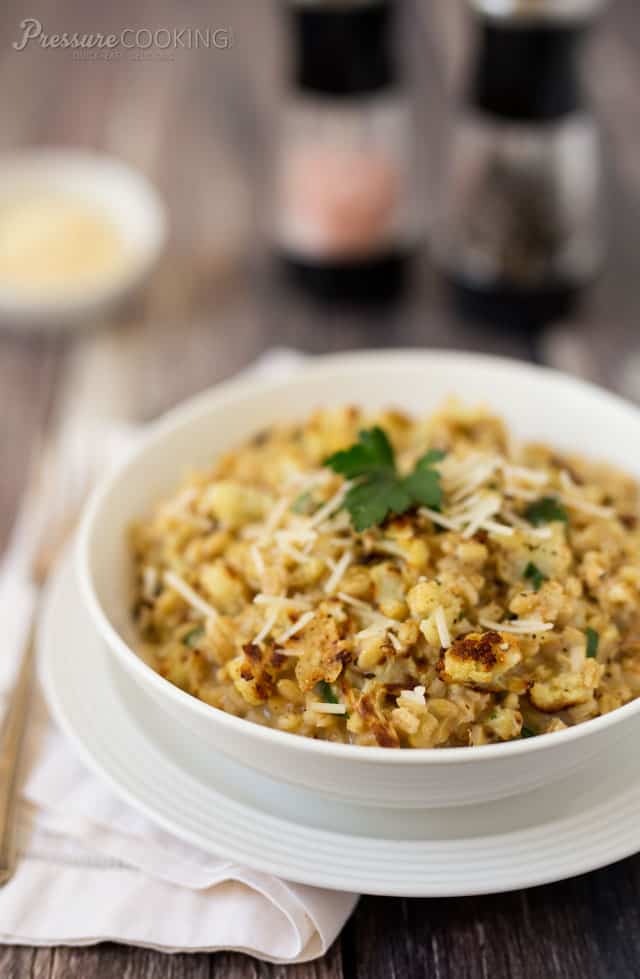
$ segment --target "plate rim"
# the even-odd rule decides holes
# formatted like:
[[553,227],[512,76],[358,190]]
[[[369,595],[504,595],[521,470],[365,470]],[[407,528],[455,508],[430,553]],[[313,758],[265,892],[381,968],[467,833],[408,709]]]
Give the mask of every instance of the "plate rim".
[[[205,851],[236,862],[246,863],[257,870],[311,886],[386,896],[419,897],[456,897],[505,892],[554,882],[594,870],[629,856],[640,850],[640,825],[634,815],[640,802],[640,784],[636,785],[635,794],[629,789],[601,802],[587,810],[592,816],[599,811],[599,824],[606,827],[605,838],[592,840],[592,830],[587,824],[583,828],[592,843],[591,851],[572,845],[573,857],[567,856],[560,872],[549,869],[554,860],[537,861],[540,869],[524,877],[522,869],[512,872],[510,859],[506,880],[492,885],[476,869],[471,871],[476,881],[464,880],[464,870],[451,866],[451,880],[404,883],[398,879],[374,880],[356,877],[363,871],[327,871],[325,861],[320,869],[292,864],[279,869],[272,857],[262,858],[257,854],[248,859],[225,845],[223,827],[215,842],[176,821],[176,815],[158,810],[118,778],[118,767],[94,744],[86,744],[76,718],[70,716],[69,703],[58,690],[55,675],[56,656],[60,655],[54,643],[56,619],[62,620],[69,592],[79,586],[68,555],[50,581],[44,601],[38,634],[38,658],[39,676],[46,700],[54,719],[89,769],[108,783],[116,795],[168,832]],[[418,861],[434,863],[434,857],[428,857],[428,847],[434,852],[455,842],[468,858],[470,849],[485,847],[495,837],[483,836],[451,841],[399,841],[373,837],[351,837],[347,834],[300,825],[269,814],[268,819],[288,830],[294,825],[297,832],[313,834],[337,845],[369,845],[372,849],[404,843],[412,848]],[[229,798],[223,791],[203,784],[186,770],[182,775],[211,796],[246,810],[250,817],[264,819],[264,812]],[[102,639],[94,630],[86,612],[83,608],[86,629],[92,628],[94,644],[84,642],[85,655],[96,657],[101,646],[104,668],[115,666]],[[495,839],[510,840],[514,851],[527,850],[526,842],[540,827],[527,827],[496,835]],[[608,820],[601,815],[611,808],[617,810],[620,822],[629,808],[627,836],[610,832]],[[566,816],[543,824],[558,829],[566,822],[575,821],[575,816]],[[130,729],[142,739],[147,740],[134,718],[129,718]],[[115,686],[111,683],[111,694],[105,685],[98,691],[103,698],[115,694]],[[395,874],[394,860],[390,859],[385,873]],[[124,763],[133,764],[134,752],[128,752]],[[118,707],[128,716],[128,709],[118,700]],[[152,747],[161,758],[163,753],[156,745]],[[75,633],[80,636],[76,613]],[[635,839],[628,839],[637,825]],[[169,757],[173,769],[180,767]]]

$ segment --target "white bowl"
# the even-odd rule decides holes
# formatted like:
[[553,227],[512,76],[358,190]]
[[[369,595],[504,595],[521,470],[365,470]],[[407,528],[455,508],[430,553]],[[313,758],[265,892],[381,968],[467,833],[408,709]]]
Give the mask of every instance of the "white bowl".
[[126,541],[127,526],[160,497],[171,492],[190,467],[206,466],[213,458],[260,428],[279,420],[303,417],[318,406],[352,402],[372,408],[393,404],[415,413],[426,413],[437,407],[452,392],[471,402],[483,401],[506,419],[518,437],[547,440],[561,449],[583,452],[619,464],[640,478],[640,457],[633,453],[640,440],[640,414],[634,407],[599,389],[562,374],[513,361],[476,355],[412,350],[357,353],[320,358],[288,382],[245,380],[228,383],[192,400],[155,424],[144,440],[92,498],[85,513],[79,533],[77,560],[82,596],[101,636],[135,683],[141,686],[163,709],[178,738],[190,738],[193,752],[221,751],[244,764],[275,777],[345,801],[398,808],[438,807],[489,801],[526,791],[588,766],[597,754],[615,751],[616,740],[629,735],[633,719],[640,711],[640,698],[604,716],[554,734],[497,745],[463,748],[394,750],[317,741],[256,725],[204,704],[164,680],[134,653],[136,638],[131,616],[130,561]]
[[7,154],[0,157],[0,179],[1,197],[11,199],[23,194],[63,193],[86,202],[107,217],[119,233],[127,252],[126,262],[108,279],[82,289],[58,293],[42,289],[27,293],[24,288],[14,289],[0,283],[0,322],[14,330],[66,329],[90,321],[124,300],[148,275],[166,243],[168,228],[167,208],[146,176],[117,159],[91,151],[57,148],[43,148]]

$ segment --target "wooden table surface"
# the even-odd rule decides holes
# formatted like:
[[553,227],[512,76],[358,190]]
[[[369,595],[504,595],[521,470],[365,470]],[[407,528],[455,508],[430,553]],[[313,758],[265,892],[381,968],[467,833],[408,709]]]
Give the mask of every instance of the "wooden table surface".
[[[640,270],[640,23],[636,0],[616,0],[590,45],[588,82],[603,128],[609,176],[610,253],[606,270],[574,323],[559,324],[537,338],[475,327],[458,321],[425,251],[411,293],[398,309],[378,315],[314,308],[274,279],[255,231],[265,138],[268,132],[282,57],[282,39],[274,6],[262,0],[119,0],[107,5],[69,0],[4,0],[0,10],[0,146],[6,150],[37,144],[73,144],[113,152],[146,172],[165,196],[171,211],[172,237],[168,252],[145,294],[112,321],[66,337],[0,336],[0,548],[6,540],[24,482],[32,447],[52,423],[61,403],[99,379],[101,364],[117,368],[118,392],[102,392],[133,418],[149,418],[188,395],[232,374],[270,346],[286,345],[313,352],[370,346],[425,346],[465,348],[549,361],[592,377],[610,387],[637,390],[637,299]],[[509,895],[455,900],[411,900],[364,898],[325,960],[284,969],[231,954],[163,956],[149,951],[107,945],[89,949],[0,948],[0,975],[5,979],[136,979],[140,977],[326,977],[352,979],[506,977],[637,977],[640,973],[640,856],[577,879]],[[449,101],[464,56],[466,39],[464,9],[453,0],[418,0],[407,4],[407,48],[424,136],[424,189],[432,204]],[[46,32],[120,30],[126,27],[219,27],[233,30],[230,50],[176,51],[172,58],[81,62],[65,50],[12,49],[22,17],[39,17]]]

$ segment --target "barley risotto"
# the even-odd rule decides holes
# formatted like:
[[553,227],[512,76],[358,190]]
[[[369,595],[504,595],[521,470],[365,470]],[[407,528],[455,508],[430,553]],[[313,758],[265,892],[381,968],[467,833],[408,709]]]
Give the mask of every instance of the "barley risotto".
[[305,422],[274,426],[218,460],[209,471],[191,474],[177,492],[130,529],[136,592],[134,610],[143,655],[168,680],[204,702],[250,721],[313,738],[364,745],[414,748],[482,745],[553,732],[615,709],[640,694],[640,658],[638,486],[630,476],[605,464],[561,452],[545,444],[516,445],[502,421],[485,410],[451,402],[429,417],[417,420],[393,409],[370,415],[353,406],[318,411]]

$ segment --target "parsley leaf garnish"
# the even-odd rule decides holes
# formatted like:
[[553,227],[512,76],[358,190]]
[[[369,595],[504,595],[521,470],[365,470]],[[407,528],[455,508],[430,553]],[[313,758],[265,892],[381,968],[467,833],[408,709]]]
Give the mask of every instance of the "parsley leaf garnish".
[[349,448],[335,453],[326,460],[323,464],[349,479],[368,474],[386,472],[395,473],[395,463],[393,449],[386,434],[379,426],[359,432],[359,441]]
[[548,496],[540,499],[530,504],[525,511],[524,515],[534,526],[555,521],[559,521],[568,523],[568,515],[566,510],[562,503],[554,497]]
[[526,567],[523,574],[524,578],[531,581],[534,589],[537,592],[540,588],[542,584],[546,579],[546,577],[533,562],[529,562]]
[[335,694],[331,685],[326,681],[322,680],[315,685],[318,693],[322,698],[324,702],[338,705],[339,701]]
[[599,635],[597,631],[590,627],[588,627],[585,631],[587,641],[586,646],[586,658],[596,658],[599,642]]
[[349,490],[344,500],[344,505],[349,512],[356,531],[361,531],[373,525],[380,525],[390,512],[401,514],[411,507],[411,497],[394,474],[374,473]]
[[430,450],[416,462],[413,472],[404,479],[403,483],[414,502],[434,509],[440,506],[441,500],[440,473],[432,466],[444,458],[445,453],[440,450]]
[[524,725],[521,730],[521,738],[527,738],[536,736],[536,732],[529,728]]
[[377,426],[360,432],[358,442],[348,449],[337,452],[325,460],[324,464],[346,478],[359,481],[348,490],[342,505],[349,511],[355,529],[360,532],[371,526],[381,524],[389,514],[402,514],[414,506],[423,505],[434,509],[440,506],[442,494],[439,473],[433,466],[445,456],[440,450],[430,450],[417,461],[412,472],[404,477],[398,475],[393,449],[385,432]]

